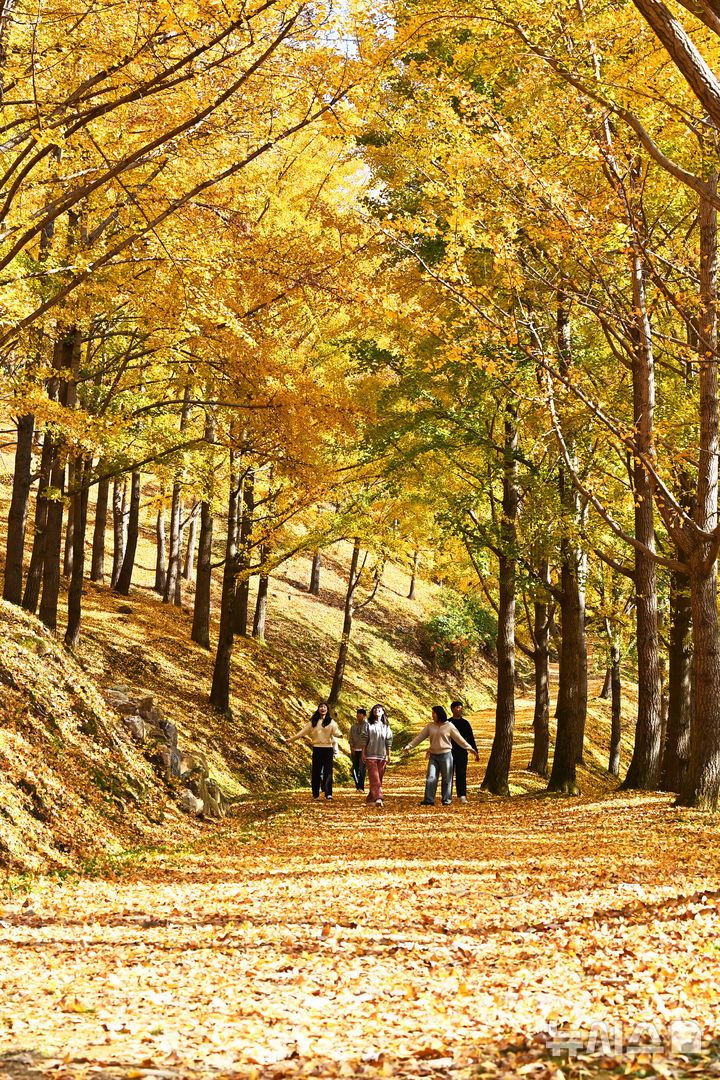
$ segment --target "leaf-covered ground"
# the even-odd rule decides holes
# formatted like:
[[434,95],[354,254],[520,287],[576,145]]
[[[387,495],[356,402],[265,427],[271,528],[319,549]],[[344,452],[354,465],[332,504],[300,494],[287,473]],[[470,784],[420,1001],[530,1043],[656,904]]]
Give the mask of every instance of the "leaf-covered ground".
[[[117,861],[98,879],[18,879],[0,906],[0,1072],[12,1076],[167,1078],[203,1074],[225,1077],[364,1076],[510,1076],[713,1075],[713,1040],[720,1036],[718,827],[716,819],[674,809],[668,797],[612,793],[599,773],[584,776],[585,795],[577,800],[526,795],[503,801],[480,795],[475,785],[468,807],[420,807],[422,756],[390,774],[385,810],[367,808],[355,791],[340,790],[331,804],[313,804],[305,791],[253,807],[202,843]],[[568,1063],[545,1045],[548,1021],[558,1025],[559,1041],[604,1019],[625,1043],[653,1037],[640,1023],[650,1022],[668,1050],[670,1023],[695,1019],[703,1028],[703,1058],[616,1054],[610,1058],[591,1055]]]

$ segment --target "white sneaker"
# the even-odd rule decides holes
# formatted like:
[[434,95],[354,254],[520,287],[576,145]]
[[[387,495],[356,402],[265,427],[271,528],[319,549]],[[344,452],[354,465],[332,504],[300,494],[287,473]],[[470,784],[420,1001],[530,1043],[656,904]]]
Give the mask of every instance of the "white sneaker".
[[381,799],[377,799],[375,804],[377,808],[378,807],[383,807],[383,802]]
[[459,800],[461,802],[459,803],[465,804],[467,803],[467,799],[465,796],[461,796]]

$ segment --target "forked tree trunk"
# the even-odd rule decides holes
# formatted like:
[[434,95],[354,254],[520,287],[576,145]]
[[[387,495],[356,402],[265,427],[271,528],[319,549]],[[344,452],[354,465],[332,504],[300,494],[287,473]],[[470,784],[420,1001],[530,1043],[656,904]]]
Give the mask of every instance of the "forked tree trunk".
[[328,698],[328,706],[331,711],[336,707],[341,695],[351,636],[354,613],[354,595],[358,582],[358,568],[360,553],[360,540],[356,538],[353,545],[347,590],[345,595],[343,625],[339,650],[334,671],[330,694]]
[[137,547],[139,528],[139,516],[141,477],[139,470],[132,471],[127,535],[124,556],[116,587],[116,591],[122,595],[129,595]]
[[67,647],[76,647],[79,641],[82,609],[82,589],[84,576],[86,527],[89,490],[87,484],[89,477],[90,463],[79,456],[75,458],[74,479],[74,489],[71,496],[74,507],[74,519],[72,572],[68,596],[68,621],[64,640]]
[[231,450],[230,461],[230,475],[225,562],[223,578],[219,633],[210,698],[211,703],[218,711],[227,712],[229,705],[230,669],[234,635],[233,624],[236,591],[237,571],[238,510],[240,478],[234,454]]
[[635,575],[638,676],[638,709],[633,754],[622,788],[652,790],[658,787],[660,756],[661,720],[661,684],[659,650],[656,564],[653,555],[655,548],[655,531],[652,483],[639,455],[654,461],[653,431],[655,396],[654,359],[650,326],[646,303],[644,270],[639,252],[634,250],[632,256],[633,300],[636,319],[635,347],[632,366],[636,454],[633,465],[635,538],[645,546],[645,552],[635,548]]
[[24,548],[31,480],[32,452],[35,419],[33,414],[26,414],[16,420],[17,436],[13,477],[13,484],[8,523],[3,598],[12,603],[20,605],[22,597]]
[[497,651],[498,664],[495,730],[491,752],[481,788],[497,795],[509,795],[509,773],[513,742],[515,718],[514,692],[515,688],[515,609],[516,575],[517,513],[519,501],[517,451],[518,442],[517,419],[514,405],[508,401],[505,427],[502,514],[500,533],[499,584]]
[[[668,688],[668,717],[666,735],[663,749],[660,787],[662,791],[681,792],[689,762],[692,712],[692,667],[693,655],[691,629],[692,625],[692,613],[689,580],[687,576],[672,572],[670,588],[670,626]],[[683,562],[683,554],[678,550],[677,557]]]
[[[109,489],[108,481],[102,479],[97,486],[97,496],[95,510],[95,516],[92,547],[91,568],[90,576],[92,581],[100,583],[104,582],[105,550],[105,542]],[[101,462],[99,469],[103,467]]]
[[611,738],[608,770],[611,776],[619,776],[621,741],[621,689],[620,666],[620,652],[618,646],[614,644],[610,648],[611,662],[610,672],[611,676]]
[[308,590],[311,595],[319,596],[320,586],[320,574],[321,570],[320,555],[320,550],[314,552],[312,561],[309,588]]
[[123,490],[125,482],[123,478],[116,478],[113,483],[112,504],[113,528],[113,562],[111,576],[111,586],[115,589],[122,565],[125,547],[125,537],[123,503]]
[[[720,791],[720,633],[717,604],[717,550],[710,541],[698,542],[690,556],[690,578],[694,648],[694,705],[689,762],[679,801],[683,805],[709,809],[717,808]],[[699,529],[711,534],[718,527],[718,485],[719,419],[717,356],[717,212],[706,199],[701,199],[699,216],[700,232],[700,275],[699,350],[700,438],[695,517],[695,522]],[[717,191],[717,174],[712,179],[713,190]]]

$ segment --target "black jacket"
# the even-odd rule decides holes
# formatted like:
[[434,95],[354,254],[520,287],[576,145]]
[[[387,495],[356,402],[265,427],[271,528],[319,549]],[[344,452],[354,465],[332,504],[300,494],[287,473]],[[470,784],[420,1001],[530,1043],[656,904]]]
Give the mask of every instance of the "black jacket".
[[[458,731],[469,744],[477,751],[477,747],[472,729],[469,721],[462,716],[456,720],[451,714],[449,719],[454,724]],[[453,742],[451,749],[453,757],[467,756],[468,751]]]

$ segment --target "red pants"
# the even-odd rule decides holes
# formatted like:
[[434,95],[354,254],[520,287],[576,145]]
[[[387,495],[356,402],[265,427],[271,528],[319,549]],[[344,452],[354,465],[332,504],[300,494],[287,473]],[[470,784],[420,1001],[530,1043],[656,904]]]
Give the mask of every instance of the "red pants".
[[386,759],[379,759],[369,758],[366,760],[367,772],[367,776],[369,783],[369,793],[366,802],[375,802],[383,799],[382,782],[386,767]]

